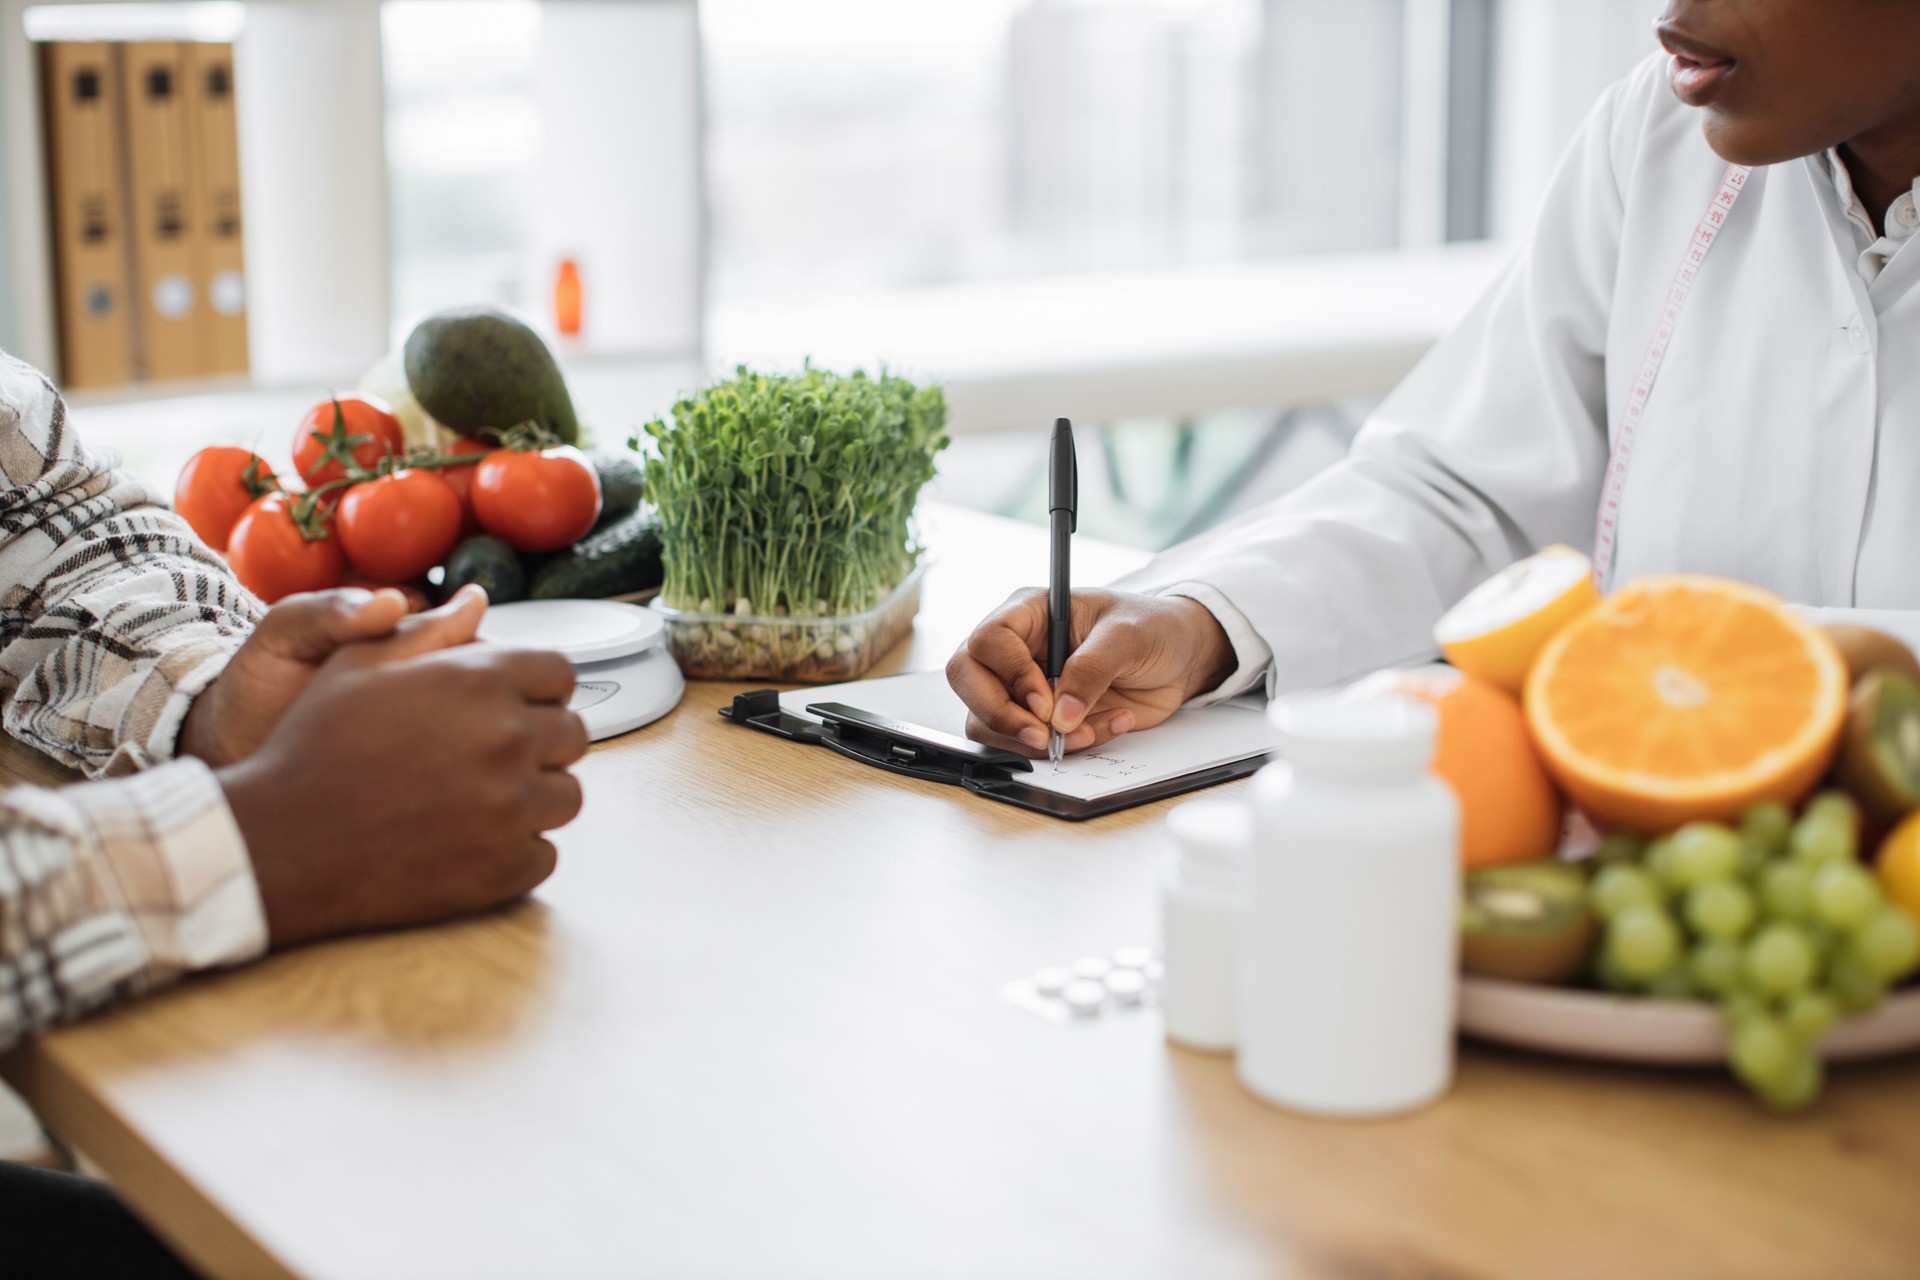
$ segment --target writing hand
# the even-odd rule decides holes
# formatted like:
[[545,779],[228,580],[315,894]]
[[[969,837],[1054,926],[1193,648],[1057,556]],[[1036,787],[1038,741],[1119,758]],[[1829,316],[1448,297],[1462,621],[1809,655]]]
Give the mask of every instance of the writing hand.
[[1067,752],[1084,751],[1128,732],[1156,726],[1191,698],[1219,684],[1236,664],[1230,642],[1210,612],[1194,600],[1094,590],[1072,593],[1072,648],[1055,693],[1044,672],[1048,618],[1046,591],[1033,587],[1018,592],[980,624],[946,666],[949,682],[968,708],[968,737],[1036,757],[1046,754],[1049,725],[1061,731]]

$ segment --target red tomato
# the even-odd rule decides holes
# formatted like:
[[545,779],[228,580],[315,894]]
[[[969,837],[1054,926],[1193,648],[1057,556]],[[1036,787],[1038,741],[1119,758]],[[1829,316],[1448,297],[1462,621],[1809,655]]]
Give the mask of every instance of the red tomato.
[[408,469],[347,488],[337,507],[337,525],[343,550],[356,570],[380,582],[398,583],[419,577],[446,558],[459,540],[462,514],[459,498],[453,487],[432,470]]
[[477,456],[474,464],[439,469],[438,474],[452,486],[461,500],[463,516],[461,538],[480,532],[481,528],[472,507],[471,488],[478,457],[494,452],[498,446],[488,442],[463,438],[439,451],[444,454]]
[[[328,457],[328,446],[337,434],[342,438],[337,451],[349,452],[359,468],[371,470],[386,456],[405,453],[404,430],[383,401],[351,393],[323,401],[307,413],[300,423],[293,447],[293,460],[298,473],[311,489],[345,478],[345,471],[337,457]],[[357,443],[346,444],[355,437],[366,437]]]
[[257,465],[256,479],[268,483],[275,477],[271,468],[252,451],[236,446],[213,446],[196,452],[181,471],[175,488],[174,507],[201,539],[216,550],[225,552],[234,524],[256,497],[247,484],[248,469]]
[[499,448],[476,466],[472,487],[472,502],[481,526],[523,552],[545,552],[569,546],[590,531],[600,512],[601,496],[597,475],[584,455],[568,445],[533,453]]
[[346,559],[337,537],[325,530],[328,535],[309,542],[296,524],[291,513],[293,502],[287,495],[275,493],[261,498],[248,507],[233,527],[226,555],[239,581],[269,605],[291,594],[329,589],[341,585],[346,569]]

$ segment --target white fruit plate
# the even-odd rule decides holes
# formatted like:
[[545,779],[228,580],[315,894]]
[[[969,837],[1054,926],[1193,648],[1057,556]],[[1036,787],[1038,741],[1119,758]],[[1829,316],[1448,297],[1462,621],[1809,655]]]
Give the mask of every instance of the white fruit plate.
[[[1611,1061],[1671,1066],[1724,1064],[1726,1056],[1725,1031],[1717,1009],[1705,1003],[1657,1000],[1462,976],[1458,1022],[1462,1032],[1477,1039],[1542,1052]],[[1822,1045],[1823,1055],[1830,1061],[1860,1061],[1920,1050],[1920,989],[1907,989],[1890,996],[1875,1012],[1863,1018],[1843,1020]]]

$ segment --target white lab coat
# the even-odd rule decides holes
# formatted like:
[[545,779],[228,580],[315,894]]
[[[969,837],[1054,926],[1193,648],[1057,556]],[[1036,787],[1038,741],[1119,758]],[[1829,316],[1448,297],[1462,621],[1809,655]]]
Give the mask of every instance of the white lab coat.
[[[1510,562],[1554,542],[1590,550],[1610,442],[1690,236],[1728,169],[1703,140],[1698,113],[1674,100],[1657,57],[1604,95],[1558,170],[1529,242],[1457,331],[1436,346],[1363,428],[1348,459],[1286,497],[1168,552],[1119,586],[1194,596],[1216,613],[1234,642],[1241,666],[1217,697],[1267,682],[1269,695],[1335,683],[1365,671],[1432,656],[1431,626],[1454,601]],[[1687,571],[1739,577],[1806,606],[1892,611],[1863,618],[1920,642],[1920,251],[1910,239],[1868,285],[1860,263],[1873,234],[1848,218],[1849,191],[1821,156],[1755,170],[1697,278],[1641,422],[1622,502],[1614,584],[1645,573]]]

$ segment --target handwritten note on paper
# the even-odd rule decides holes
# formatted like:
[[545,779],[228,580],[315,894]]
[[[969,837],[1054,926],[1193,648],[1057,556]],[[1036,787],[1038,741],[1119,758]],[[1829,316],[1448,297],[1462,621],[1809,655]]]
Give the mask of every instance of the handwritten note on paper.
[[[1269,752],[1278,741],[1258,701],[1237,700],[1208,707],[1183,709],[1154,729],[1130,733],[1095,750],[1071,755],[1057,767],[1041,759],[1022,781],[1057,794],[1092,800]],[[949,734],[964,735],[966,712],[940,672],[914,674],[790,692],[780,698],[788,712],[802,716],[810,703],[838,702]]]

